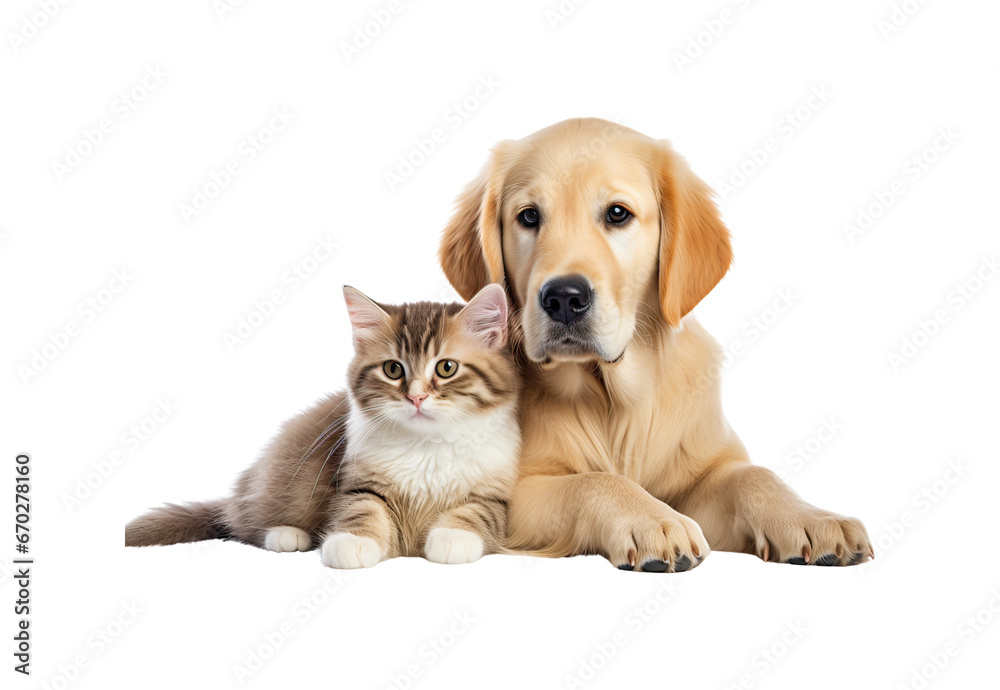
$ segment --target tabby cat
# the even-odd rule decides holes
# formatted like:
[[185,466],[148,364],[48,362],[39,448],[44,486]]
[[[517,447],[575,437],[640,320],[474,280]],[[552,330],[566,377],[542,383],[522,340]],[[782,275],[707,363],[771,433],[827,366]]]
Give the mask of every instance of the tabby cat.
[[343,288],[354,336],[355,356],[349,367],[348,392],[331,395],[285,423],[258,461],[239,478],[232,498],[202,503],[164,506],[136,519],[126,527],[126,546],[145,546],[218,538],[238,540],[275,551],[306,551],[321,541],[322,563],[335,568],[370,567],[389,557],[422,555],[437,563],[470,563],[485,553],[501,551],[506,522],[506,501],[516,476],[520,437],[517,414],[516,370],[507,341],[507,302],[503,288],[494,284],[483,289],[466,305],[423,302],[396,306],[380,305],[351,287]]

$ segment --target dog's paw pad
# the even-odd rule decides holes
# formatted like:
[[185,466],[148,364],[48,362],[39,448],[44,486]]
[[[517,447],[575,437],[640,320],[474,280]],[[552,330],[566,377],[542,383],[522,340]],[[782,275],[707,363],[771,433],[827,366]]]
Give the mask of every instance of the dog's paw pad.
[[646,572],[666,572],[669,566],[669,564],[665,561],[657,559],[653,559],[643,563],[641,569]]
[[865,527],[859,520],[838,515],[812,507],[799,508],[776,514],[781,520],[773,519],[754,533],[754,550],[762,560],[798,565],[835,566],[857,565],[875,556]]
[[621,570],[663,573],[676,573],[688,571],[700,565],[711,550],[696,522],[667,508],[650,519],[622,523],[620,532],[622,539],[608,548],[606,556],[610,562]]

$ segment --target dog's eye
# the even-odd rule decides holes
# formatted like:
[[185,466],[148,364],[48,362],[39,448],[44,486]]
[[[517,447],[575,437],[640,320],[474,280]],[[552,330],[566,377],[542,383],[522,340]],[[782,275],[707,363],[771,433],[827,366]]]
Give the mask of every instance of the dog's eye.
[[397,380],[403,377],[403,368],[400,362],[393,360],[385,361],[382,367],[384,373],[390,380]]
[[540,216],[536,208],[530,207],[529,206],[520,212],[517,217],[518,222],[524,227],[530,229],[534,229],[538,227],[540,220]]
[[452,360],[440,360],[435,367],[436,374],[442,378],[448,378],[454,375],[458,368],[458,363]]
[[608,208],[606,218],[607,222],[613,225],[623,225],[629,221],[632,217],[632,215],[623,205],[615,204]]

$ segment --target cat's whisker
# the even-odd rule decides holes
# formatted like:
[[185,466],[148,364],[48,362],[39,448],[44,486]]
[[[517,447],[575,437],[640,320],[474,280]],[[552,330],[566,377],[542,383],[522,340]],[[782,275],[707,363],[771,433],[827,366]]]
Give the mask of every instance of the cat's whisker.
[[[326,433],[337,426],[341,426],[345,424],[347,419],[346,414],[333,422],[327,427],[323,434],[309,446],[309,450],[306,455],[310,453],[314,445],[321,442]],[[323,418],[319,420],[320,424],[324,423],[330,416],[340,409],[340,407],[349,401],[350,397],[346,395],[342,400],[329,411]]]
[[[344,290],[354,330],[355,357],[350,367],[348,392],[323,399],[284,424],[254,466],[239,478],[234,497],[187,507],[172,506],[150,516],[142,526],[127,532],[126,542],[135,545],[178,539],[171,531],[183,527],[182,537],[235,539],[278,551],[319,546],[316,539],[324,539],[323,562],[332,567],[370,566],[384,558],[399,555],[422,555],[440,562],[454,562],[455,555],[471,561],[486,552],[501,550],[503,518],[496,507],[516,476],[519,440],[515,386],[499,385],[516,377],[513,348],[468,347],[482,341],[480,328],[492,333],[509,321],[507,300],[495,285],[463,306],[426,303],[384,308],[352,290]],[[371,540],[376,555],[344,561],[324,545],[334,538]],[[456,386],[440,363],[459,352],[473,375]],[[432,398],[426,408],[422,406],[418,382]],[[416,415],[404,396],[408,394],[425,415]],[[509,323],[512,345],[520,329]],[[475,456],[471,463],[464,460],[470,446]]]
[[[391,403],[381,403],[363,409],[366,413],[375,410],[379,410],[375,415],[368,417],[369,421],[369,425],[366,430],[366,434],[356,441],[359,445],[364,443],[378,428],[381,422],[392,414]],[[310,494],[310,504],[314,496],[324,469],[332,457],[343,444],[349,440],[346,433],[328,452],[322,464],[319,469]],[[336,479],[339,474],[341,467],[338,467],[333,479]]]
[[310,446],[310,451],[300,459],[296,466],[295,470],[285,488],[281,493],[283,495],[293,483],[298,474],[301,469],[309,459],[314,451],[333,435],[334,432],[328,428],[326,432]]
[[[345,415],[327,427],[325,431],[310,445],[307,453],[297,464],[296,469],[285,488],[281,493],[283,495],[291,485],[301,469],[315,451],[337,431],[337,427],[341,427],[347,424],[348,415]],[[317,475],[317,481],[330,457],[342,443],[346,436],[337,442],[327,456]],[[369,412],[373,410],[380,410],[388,407],[388,403],[379,403],[365,408],[359,408],[360,412]],[[344,401],[335,406],[334,411],[340,407]],[[323,419],[328,418],[330,413],[328,413]],[[345,401],[350,398],[345,397]]]

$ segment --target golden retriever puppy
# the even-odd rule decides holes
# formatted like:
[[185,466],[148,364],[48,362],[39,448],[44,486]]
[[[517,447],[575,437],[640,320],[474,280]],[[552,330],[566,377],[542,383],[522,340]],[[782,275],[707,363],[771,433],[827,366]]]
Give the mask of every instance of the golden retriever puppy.
[[524,392],[521,416],[523,443],[519,480],[509,506],[510,546],[555,555],[600,553],[621,569],[678,572],[697,566],[712,549],[754,553],[765,560],[797,564],[852,565],[873,557],[872,545],[862,522],[808,505],[770,470],[752,465],[744,447],[723,416],[718,379],[721,348],[689,314],[727,272],[732,258],[729,236],[707,187],[668,144],[601,119],[570,119],[520,140],[500,142],[482,174],[462,193],[443,236],[439,258],[450,281],[466,300],[491,281],[505,284],[511,305],[511,326]]

